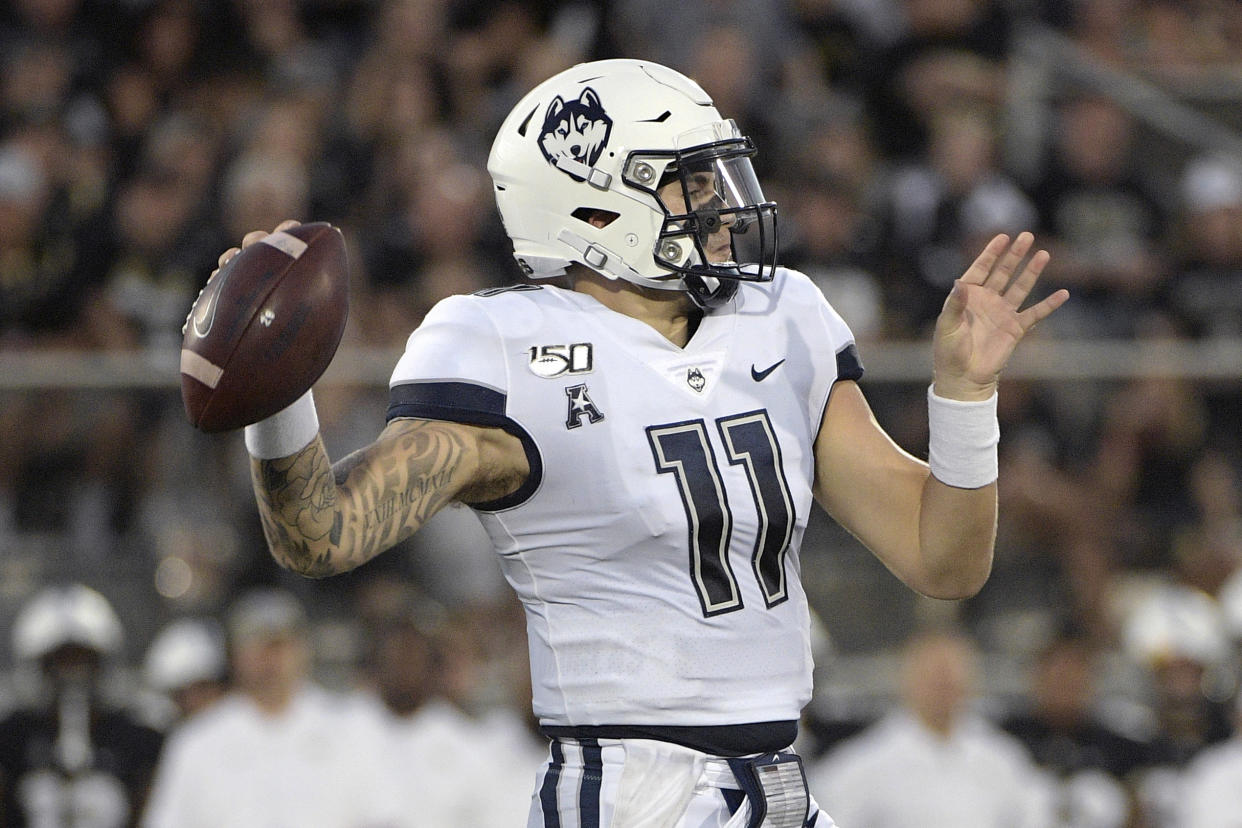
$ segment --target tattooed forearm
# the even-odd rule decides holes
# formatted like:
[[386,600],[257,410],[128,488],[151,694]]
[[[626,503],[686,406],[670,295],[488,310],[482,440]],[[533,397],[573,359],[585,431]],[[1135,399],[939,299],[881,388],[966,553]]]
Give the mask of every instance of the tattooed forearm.
[[282,565],[304,574],[320,577],[336,571],[331,550],[338,520],[336,510],[338,491],[332,479],[327,455],[320,440],[316,440],[296,455],[276,460],[252,460],[252,476],[264,533],[273,554]]
[[320,439],[289,459],[252,462],[252,475],[264,532],[275,558],[286,567],[312,577],[321,577],[354,568],[406,538],[464,489],[467,468],[478,470],[478,457],[460,427],[438,422],[413,421],[331,466]]
[[412,489],[382,498],[370,511],[363,515],[362,528],[363,532],[382,527],[387,524],[396,516],[412,508],[417,509],[419,504],[426,502],[428,495],[451,480],[456,469],[456,465],[438,473],[412,481]]
[[350,495],[355,508],[352,517],[346,519],[344,527],[344,545],[357,547],[367,559],[393,545],[422,525],[437,511],[451,500],[461,487],[461,465],[466,446],[460,435],[455,430],[438,423],[419,423],[395,438],[381,456],[371,458],[373,462],[352,464],[342,485]]

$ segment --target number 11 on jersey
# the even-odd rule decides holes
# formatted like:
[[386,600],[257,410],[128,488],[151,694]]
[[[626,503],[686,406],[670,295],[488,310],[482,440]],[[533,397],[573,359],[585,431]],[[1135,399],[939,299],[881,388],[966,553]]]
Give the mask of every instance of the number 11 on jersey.
[[[647,427],[646,432],[658,472],[675,476],[687,518],[689,533],[689,572],[706,618],[743,608],[739,585],[729,559],[734,517],[705,420],[697,419]],[[751,567],[769,609],[789,598],[785,563],[795,521],[793,503],[784,473],[779,444],[765,409],[719,418],[714,422],[728,463],[745,469],[757,518],[756,538],[750,557]]]

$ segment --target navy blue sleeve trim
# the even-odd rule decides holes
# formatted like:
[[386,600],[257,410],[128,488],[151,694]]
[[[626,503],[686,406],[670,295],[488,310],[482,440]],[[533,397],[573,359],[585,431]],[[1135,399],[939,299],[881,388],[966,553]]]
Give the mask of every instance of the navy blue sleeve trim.
[[499,511],[517,506],[529,499],[538,488],[542,478],[542,462],[537,446],[527,431],[506,415],[506,395],[495,389],[467,382],[444,381],[430,382],[402,383],[391,387],[387,417],[388,421],[400,418],[415,418],[445,421],[500,428],[513,435],[521,441],[530,469],[527,479],[515,492],[496,500],[468,505],[479,511]]
[[855,343],[850,343],[836,353],[837,380],[858,380],[863,374],[864,370]]

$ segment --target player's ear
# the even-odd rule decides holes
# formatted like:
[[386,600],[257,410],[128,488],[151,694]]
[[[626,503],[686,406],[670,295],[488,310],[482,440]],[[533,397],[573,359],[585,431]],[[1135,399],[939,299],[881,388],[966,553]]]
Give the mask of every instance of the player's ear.
[[588,223],[597,228],[601,229],[609,225],[619,217],[618,213],[611,211],[593,208],[587,208],[579,208],[572,213],[575,218]]

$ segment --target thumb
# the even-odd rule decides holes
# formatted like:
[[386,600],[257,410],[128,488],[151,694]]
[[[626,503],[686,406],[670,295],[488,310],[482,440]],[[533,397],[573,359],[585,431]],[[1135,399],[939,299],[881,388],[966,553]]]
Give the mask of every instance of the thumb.
[[967,288],[959,279],[954,281],[953,285],[945,300],[939,320],[942,325],[955,326],[963,318],[967,304]]

